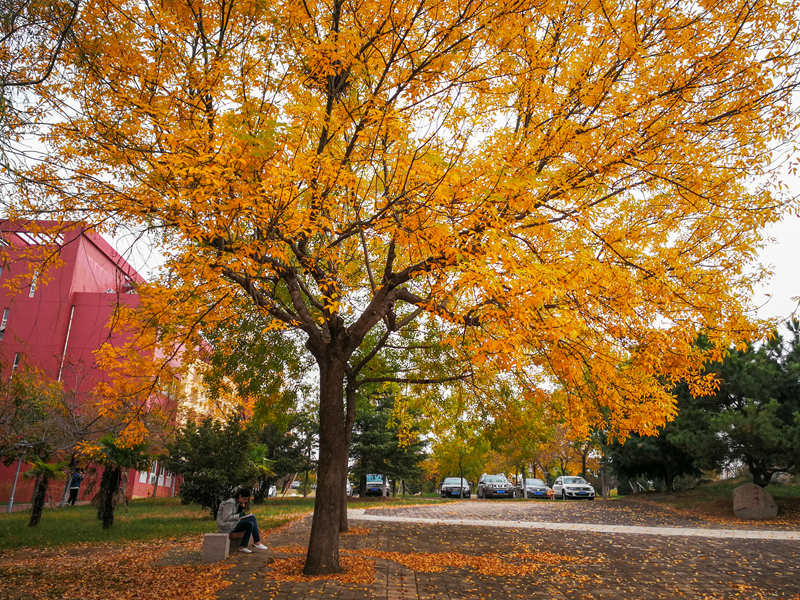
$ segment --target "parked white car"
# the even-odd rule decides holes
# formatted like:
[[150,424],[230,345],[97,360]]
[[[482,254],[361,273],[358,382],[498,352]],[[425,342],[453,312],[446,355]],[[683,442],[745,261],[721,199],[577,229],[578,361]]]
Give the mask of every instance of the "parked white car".
[[552,487],[556,498],[560,498],[565,500],[569,498],[586,498],[592,500],[595,498],[595,491],[592,485],[587,482],[583,477],[577,476],[561,476],[556,479]]

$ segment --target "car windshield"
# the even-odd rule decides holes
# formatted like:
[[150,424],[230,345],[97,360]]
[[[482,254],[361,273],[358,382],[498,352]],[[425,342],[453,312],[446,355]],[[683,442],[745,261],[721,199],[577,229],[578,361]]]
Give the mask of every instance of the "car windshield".
[[[443,483],[446,485],[459,485],[460,478],[456,477],[447,477],[449,478],[445,478]],[[465,484],[466,484],[466,480],[460,480]]]
[[530,478],[526,479],[526,485],[531,485],[544,486],[544,482],[542,480],[533,478]]
[[485,482],[494,483],[499,483],[506,482],[507,480],[504,476],[496,475],[488,475],[484,480]]
[[580,477],[565,477],[563,481],[564,481],[565,484],[585,484],[587,483],[584,478]]

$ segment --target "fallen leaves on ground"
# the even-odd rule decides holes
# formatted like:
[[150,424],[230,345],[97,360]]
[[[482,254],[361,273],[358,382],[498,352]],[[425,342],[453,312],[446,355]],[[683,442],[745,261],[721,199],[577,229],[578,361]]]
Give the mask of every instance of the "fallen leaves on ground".
[[701,502],[692,508],[678,507],[652,499],[643,498],[637,499],[637,503],[670,512],[683,517],[687,517],[707,522],[705,526],[709,524],[722,524],[728,527],[734,528],[757,529],[761,528],[780,529],[796,529],[800,527],[800,500],[794,499],[781,499],[780,511],[778,517],[759,521],[741,519],[732,514],[732,500],[727,498]]
[[528,575],[540,573],[544,568],[563,565],[569,563],[586,563],[599,561],[547,552],[535,552],[497,553],[478,555],[468,555],[454,552],[440,553],[414,553],[382,551],[374,549],[340,550],[340,561],[345,572],[331,575],[309,576],[302,573],[305,560],[306,548],[298,546],[273,547],[273,552],[289,557],[277,557],[268,567],[270,577],[277,581],[314,581],[322,579],[351,584],[371,584],[374,578],[374,559],[388,560],[402,565],[414,571],[430,573],[441,572],[449,568],[465,568],[483,575],[503,577]]
[[304,575],[303,570],[305,562],[306,548],[293,546],[273,548],[273,551],[280,554],[292,554],[287,557],[275,557],[268,567],[270,577],[275,581],[288,582],[307,582],[324,580],[335,581],[341,584],[371,584],[374,580],[374,561],[358,553],[348,552],[340,554],[340,563],[344,572],[324,575]]
[[164,540],[144,542],[131,542],[124,545],[88,543],[53,549],[25,549],[3,553],[0,563],[0,598],[15,600],[96,600],[176,600],[188,598],[195,600],[211,600],[217,597],[217,591],[229,585],[223,576],[232,563],[163,565],[158,562],[168,550],[190,553],[200,552],[200,543],[197,539],[187,540]]
[[530,552],[505,554],[495,553],[480,555],[468,555],[454,552],[440,553],[412,553],[390,552],[365,549],[357,551],[370,557],[393,561],[415,571],[432,573],[443,571],[448,568],[467,568],[483,575],[498,576],[502,577],[528,575],[540,572],[543,567],[561,565],[565,563],[588,562],[577,557],[544,552]]
[[368,535],[371,529],[363,527],[351,527],[348,531],[342,532],[341,531],[340,535],[352,535],[350,536]]

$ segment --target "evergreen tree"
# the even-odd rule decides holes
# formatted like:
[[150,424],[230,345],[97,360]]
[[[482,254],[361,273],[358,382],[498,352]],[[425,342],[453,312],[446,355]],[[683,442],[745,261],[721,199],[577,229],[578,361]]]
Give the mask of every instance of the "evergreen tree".
[[239,485],[254,483],[270,467],[265,456],[264,447],[256,442],[254,432],[243,423],[238,415],[221,422],[207,418],[197,423],[189,421],[178,432],[174,440],[167,445],[168,455],[165,466],[170,471],[184,478],[179,492],[183,503],[196,502],[209,509],[215,519],[220,502],[231,495]]
[[364,479],[367,473],[381,474],[394,481],[416,478],[421,472],[420,463],[425,457],[424,444],[419,438],[419,429],[413,426],[401,436],[395,414],[395,397],[391,395],[374,396],[360,403],[355,420],[351,456],[355,461],[354,472],[361,484],[361,489],[363,494]]

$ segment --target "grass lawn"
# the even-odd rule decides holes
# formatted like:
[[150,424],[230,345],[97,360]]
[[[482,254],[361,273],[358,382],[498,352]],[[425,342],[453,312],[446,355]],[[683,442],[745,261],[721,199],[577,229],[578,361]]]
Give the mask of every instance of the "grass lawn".
[[[115,512],[114,524],[109,530],[103,530],[95,507],[88,505],[50,509],[46,509],[38,526],[28,528],[29,512],[5,513],[0,514],[0,550],[27,547],[50,547],[83,542],[121,542],[162,538],[173,538],[216,531],[216,524],[211,518],[209,511],[195,504],[181,505],[179,498],[134,499],[127,507],[119,505]],[[263,504],[251,506],[261,529],[266,530],[276,527],[298,516],[313,511],[314,498],[295,498],[271,498]],[[426,502],[418,498],[395,499],[355,500],[348,504],[349,508],[376,507],[376,501],[391,505]]]

